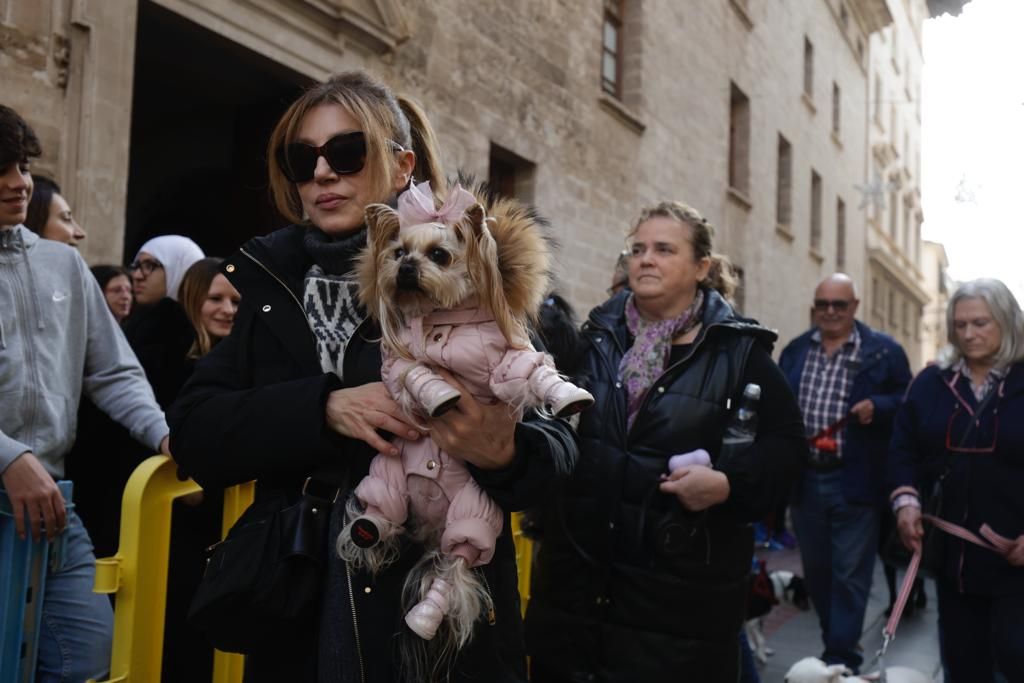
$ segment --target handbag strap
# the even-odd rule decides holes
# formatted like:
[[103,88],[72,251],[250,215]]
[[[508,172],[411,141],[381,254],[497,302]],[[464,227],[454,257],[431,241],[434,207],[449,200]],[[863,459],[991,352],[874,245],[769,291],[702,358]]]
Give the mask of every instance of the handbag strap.
[[338,501],[349,485],[350,470],[348,466],[334,462],[320,465],[313,469],[311,473],[305,480],[302,486],[301,492],[304,497],[311,497],[323,504],[332,504]]
[[[962,437],[957,447],[962,448],[973,433],[975,427],[978,423],[982,414],[997,394],[1001,393],[1001,385],[993,387],[983,399],[978,404],[965,432]],[[953,452],[947,450],[944,470],[936,482],[936,486],[941,486],[946,478],[952,470],[953,462]],[[956,393],[954,385],[949,385],[951,389]]]

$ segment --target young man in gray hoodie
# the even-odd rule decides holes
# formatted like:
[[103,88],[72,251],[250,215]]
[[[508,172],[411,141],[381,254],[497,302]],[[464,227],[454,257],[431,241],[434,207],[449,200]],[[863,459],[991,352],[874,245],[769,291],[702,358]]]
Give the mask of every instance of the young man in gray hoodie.
[[64,476],[64,458],[74,442],[79,400],[83,389],[99,407],[127,428],[139,442],[168,454],[168,428],[145,375],[106,304],[102,293],[76,248],[40,238],[23,226],[33,187],[29,165],[41,152],[37,137],[24,120],[11,109],[0,104],[0,480],[13,506],[17,534],[37,540],[44,534],[51,540],[62,534],[64,565],[48,573],[44,595],[36,681],[79,681],[108,675],[113,622],[109,599],[93,592],[95,560],[88,534],[73,511],[67,511],[55,481]]

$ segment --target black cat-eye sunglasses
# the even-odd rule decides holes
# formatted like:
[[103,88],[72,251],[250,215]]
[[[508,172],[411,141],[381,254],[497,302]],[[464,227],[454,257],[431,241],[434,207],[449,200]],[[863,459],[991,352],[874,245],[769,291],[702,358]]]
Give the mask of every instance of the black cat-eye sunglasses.
[[[291,182],[298,183],[308,182],[314,178],[316,167],[319,157],[323,156],[332,170],[339,175],[351,175],[359,172],[364,168],[367,149],[365,136],[362,130],[335,135],[319,147],[299,142],[295,142],[279,147],[277,151],[277,160],[284,174]],[[404,151],[403,147],[395,141],[387,140],[395,151]]]

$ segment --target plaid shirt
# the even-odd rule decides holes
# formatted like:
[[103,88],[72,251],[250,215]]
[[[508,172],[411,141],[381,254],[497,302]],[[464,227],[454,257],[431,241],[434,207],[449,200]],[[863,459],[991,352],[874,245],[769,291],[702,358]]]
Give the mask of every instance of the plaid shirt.
[[[812,436],[844,417],[849,411],[849,397],[856,369],[859,363],[861,340],[856,326],[847,340],[830,358],[822,346],[820,330],[815,330],[812,334],[810,348],[800,378],[798,401],[805,423],[807,437]],[[825,454],[826,458],[843,456],[843,429],[834,435],[838,445],[836,455]],[[811,446],[812,457],[817,458],[823,455]]]
[[980,403],[991,390],[1008,374],[1008,368],[993,368],[988,372],[984,381],[981,385],[975,385],[966,363],[965,359],[961,358],[951,368],[954,372],[966,377],[970,385],[976,401]]

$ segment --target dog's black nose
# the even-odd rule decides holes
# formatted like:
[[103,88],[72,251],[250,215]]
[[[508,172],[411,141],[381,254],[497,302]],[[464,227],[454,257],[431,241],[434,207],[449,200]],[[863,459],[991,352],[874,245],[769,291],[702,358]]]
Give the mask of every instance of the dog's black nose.
[[400,289],[418,289],[418,269],[415,265],[408,262],[403,262],[399,267],[397,278],[397,284]]

